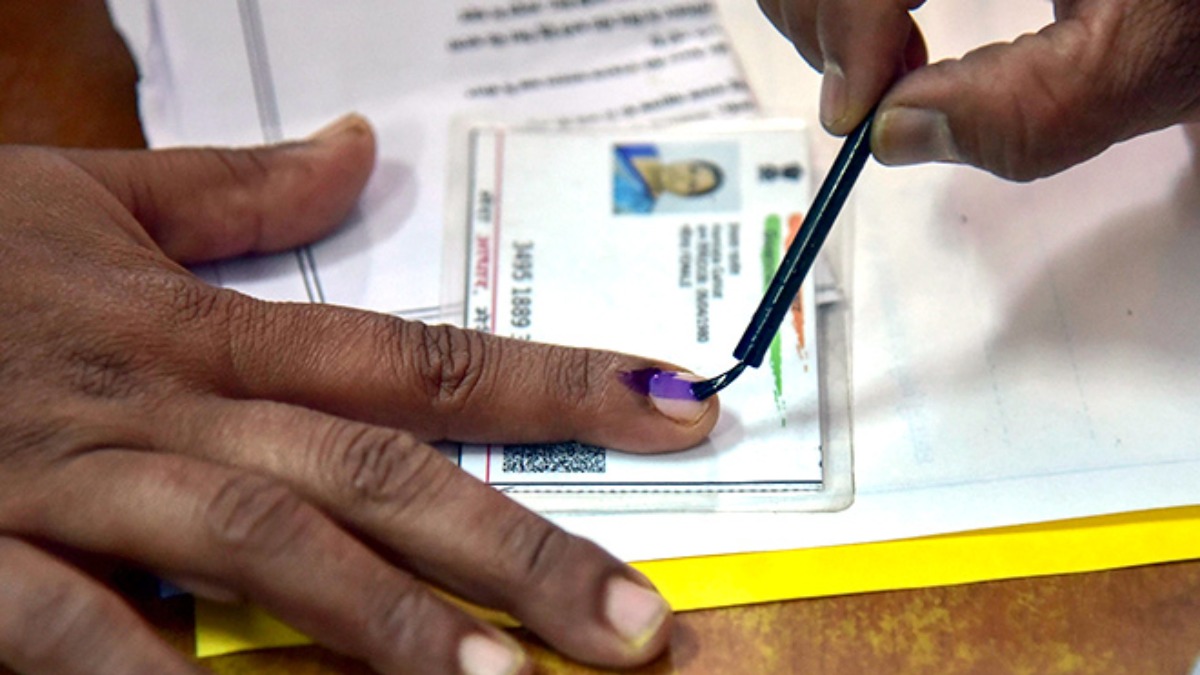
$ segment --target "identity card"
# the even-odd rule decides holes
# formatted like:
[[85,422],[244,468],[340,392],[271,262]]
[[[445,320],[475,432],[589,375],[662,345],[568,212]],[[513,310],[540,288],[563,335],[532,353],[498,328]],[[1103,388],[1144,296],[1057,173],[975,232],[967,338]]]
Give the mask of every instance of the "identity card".
[[[513,338],[622,351],[668,360],[707,377],[719,374],[736,363],[731,354],[809,205],[812,181],[806,133],[802,127],[778,123],[605,132],[568,132],[478,125],[466,133],[466,185],[450,193],[463,198],[457,212],[466,229],[461,245],[466,327]],[[761,368],[748,370],[721,394],[722,415],[710,438],[694,449],[664,455],[634,455],[574,442],[544,445],[464,446],[459,456],[461,467],[525,504],[542,511],[678,510],[831,510],[847,506],[853,497],[848,455],[831,460],[828,433],[823,434],[821,350],[831,347],[823,343],[813,279],[806,282]]]

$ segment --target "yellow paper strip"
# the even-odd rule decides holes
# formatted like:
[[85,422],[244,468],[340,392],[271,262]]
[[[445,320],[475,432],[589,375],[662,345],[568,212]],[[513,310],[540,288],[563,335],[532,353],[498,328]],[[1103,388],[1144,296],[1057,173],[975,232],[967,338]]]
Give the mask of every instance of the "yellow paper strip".
[[[886,542],[762,553],[752,553],[634,563],[654,582],[677,611],[683,611],[802,598],[958,584],[1001,579],[1074,573],[1200,558],[1200,505]],[[196,601],[196,652],[202,657],[260,648],[306,644],[307,638],[255,608]]]

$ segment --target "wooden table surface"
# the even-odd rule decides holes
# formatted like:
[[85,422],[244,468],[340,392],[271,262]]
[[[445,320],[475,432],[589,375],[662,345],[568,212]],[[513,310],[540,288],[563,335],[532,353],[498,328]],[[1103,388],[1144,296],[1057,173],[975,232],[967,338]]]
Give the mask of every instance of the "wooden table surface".
[[[681,614],[668,655],[637,673],[804,673],[814,675],[841,673],[1074,673],[1189,674],[1200,655],[1200,561],[1105,572],[788,602]],[[134,65],[98,0],[0,0],[0,143],[30,143],[92,147],[138,147],[144,143],[136,113]],[[368,673],[366,668],[319,647],[264,651],[206,660],[203,665],[218,673]],[[192,651],[191,603],[186,599],[160,601],[134,583],[129,597],[165,638],[184,652]],[[532,651],[542,672],[587,673],[596,671],[566,662],[543,649],[528,635],[517,635]]]

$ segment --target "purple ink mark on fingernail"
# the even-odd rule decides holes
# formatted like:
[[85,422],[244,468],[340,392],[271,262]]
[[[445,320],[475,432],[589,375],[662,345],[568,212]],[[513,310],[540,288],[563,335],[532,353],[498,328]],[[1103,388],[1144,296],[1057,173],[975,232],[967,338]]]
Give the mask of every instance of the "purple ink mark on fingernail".
[[621,372],[620,377],[624,384],[637,393],[662,399],[689,400],[698,400],[693,391],[692,381],[681,378],[679,374],[671,371],[664,371],[658,368],[647,368],[635,371]]
[[690,400],[696,400],[691,381],[680,378],[678,373],[663,371],[654,376],[650,380],[649,395],[661,399]]

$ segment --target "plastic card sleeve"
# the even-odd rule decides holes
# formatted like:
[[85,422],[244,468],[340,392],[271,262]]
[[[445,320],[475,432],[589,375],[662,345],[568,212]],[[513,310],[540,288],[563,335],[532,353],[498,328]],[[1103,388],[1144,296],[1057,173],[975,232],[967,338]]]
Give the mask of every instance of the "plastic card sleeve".
[[[733,366],[731,354],[804,215],[814,191],[807,128],[792,120],[758,120],[616,130],[558,131],[497,124],[459,123],[453,133],[447,211],[444,302],[464,305],[463,326],[507,337],[641,354],[676,363],[707,377]],[[828,511],[846,508],[853,500],[850,394],[849,293],[842,280],[851,278],[850,218],[842,217],[760,368],[748,370],[721,395],[722,416],[710,437],[694,449],[661,455],[633,455],[567,440],[540,445],[460,447],[450,454],[464,469],[531,508],[544,512],[791,510]]]

